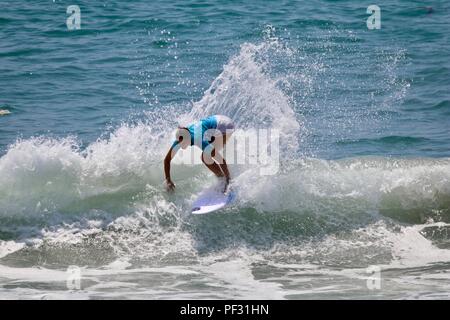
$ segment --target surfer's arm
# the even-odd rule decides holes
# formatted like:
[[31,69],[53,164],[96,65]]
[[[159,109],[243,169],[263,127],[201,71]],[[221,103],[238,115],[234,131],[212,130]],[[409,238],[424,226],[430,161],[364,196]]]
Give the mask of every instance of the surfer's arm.
[[175,184],[172,182],[170,174],[170,164],[175,154],[175,152],[173,152],[174,147],[171,147],[165,157],[164,162],[164,168],[165,178],[166,184],[168,191],[173,191],[175,188]]

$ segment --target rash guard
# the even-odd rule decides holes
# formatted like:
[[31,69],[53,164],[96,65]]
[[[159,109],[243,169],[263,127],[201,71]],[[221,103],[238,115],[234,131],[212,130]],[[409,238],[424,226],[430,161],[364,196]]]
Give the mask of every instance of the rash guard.
[[[202,144],[197,146],[204,150],[211,142],[205,136],[205,131],[213,129],[217,129],[217,118],[214,114],[213,116],[208,117],[188,126],[187,128],[190,134],[191,140],[191,145]],[[179,141],[175,140],[172,145],[172,148],[175,148],[179,143]]]

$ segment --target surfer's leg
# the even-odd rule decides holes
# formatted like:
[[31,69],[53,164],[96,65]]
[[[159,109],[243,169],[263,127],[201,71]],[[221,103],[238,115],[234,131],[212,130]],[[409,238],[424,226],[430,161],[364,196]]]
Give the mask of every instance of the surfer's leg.
[[225,147],[227,140],[231,137],[231,133],[227,134],[223,134],[222,137],[222,142],[216,145],[211,154],[213,159],[217,162],[220,167],[221,171],[226,175],[224,176],[229,176],[229,174],[227,166],[225,159],[221,154],[220,152],[215,152],[221,150]]
[[222,171],[222,176],[229,177],[230,177],[230,175],[228,169],[227,164],[225,160],[221,155],[219,152],[218,152],[213,155],[213,158],[216,162],[220,168],[221,173]]
[[229,177],[229,173],[226,162],[224,158],[220,153],[219,151],[221,151],[225,146],[227,141],[230,137],[232,133],[228,133],[228,134],[224,133],[219,142],[219,139],[214,142],[214,148],[211,153],[212,159],[214,159],[215,163],[217,163],[220,168],[221,173],[222,171],[222,176]]
[[221,155],[219,152],[214,152],[217,150],[213,149],[209,155],[207,152],[203,152],[201,158],[204,163],[216,176],[221,178],[225,178],[225,185],[223,191],[225,193],[228,187],[230,180],[230,174],[225,160]]
[[217,163],[223,176],[220,176],[225,178],[225,183],[223,191],[225,193],[227,190],[228,186],[230,182],[230,175],[227,164],[225,160],[219,152],[215,153],[214,151],[213,156],[212,154],[214,160],[218,162]]
[[[217,150],[218,151],[222,150],[225,146],[227,142],[231,135],[231,133],[225,134],[227,133],[223,133],[221,137],[221,139],[218,139],[214,140],[213,145],[214,145],[214,149],[212,153]],[[214,154],[212,154],[212,155],[214,159]]]
[[[221,139],[214,139],[212,143],[214,147],[210,154],[207,152],[202,152],[202,160],[209,169],[218,177],[225,177],[225,186],[223,192],[225,193],[228,187],[230,180],[230,175],[227,164],[225,160],[222,156],[219,151],[223,149],[234,130],[234,126],[232,124],[222,131]],[[216,150],[218,151],[216,154]]]
[[224,148],[226,144],[232,133],[227,133],[223,134],[223,146]]
[[224,173],[222,171],[220,166],[215,162],[213,158],[215,155],[214,149],[212,152],[213,156],[205,154],[205,152],[203,152],[201,157],[202,161],[207,167],[210,170],[218,177],[224,177]]

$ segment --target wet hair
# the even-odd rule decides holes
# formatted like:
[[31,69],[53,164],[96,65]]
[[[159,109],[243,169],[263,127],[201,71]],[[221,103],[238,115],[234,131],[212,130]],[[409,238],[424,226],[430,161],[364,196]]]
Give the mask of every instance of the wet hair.
[[179,126],[177,131],[176,134],[176,140],[179,142],[183,141],[183,135],[181,134],[181,130],[186,130],[189,134],[189,131],[187,127],[183,127]]

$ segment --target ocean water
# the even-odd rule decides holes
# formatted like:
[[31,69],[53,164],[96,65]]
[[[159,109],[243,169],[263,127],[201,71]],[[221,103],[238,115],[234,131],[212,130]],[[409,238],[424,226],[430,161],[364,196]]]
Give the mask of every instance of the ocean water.
[[[246,299],[450,299],[450,82],[449,1],[381,1],[381,29],[367,29],[367,1],[143,1],[10,1],[0,0],[0,253],[0,299],[68,299],[134,298],[139,299]],[[189,206],[203,187],[216,181],[203,165],[173,164],[173,178],[178,190],[172,195],[164,190],[162,160],[170,145],[175,126],[212,114],[224,114],[234,119],[238,136],[248,129],[271,128],[281,132],[279,169],[274,175],[259,175],[261,165],[230,165],[233,186],[239,195],[236,203],[224,211],[204,216],[191,216]],[[81,9],[81,29],[68,31],[66,7],[76,3]]]

